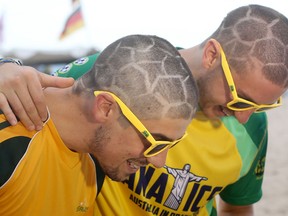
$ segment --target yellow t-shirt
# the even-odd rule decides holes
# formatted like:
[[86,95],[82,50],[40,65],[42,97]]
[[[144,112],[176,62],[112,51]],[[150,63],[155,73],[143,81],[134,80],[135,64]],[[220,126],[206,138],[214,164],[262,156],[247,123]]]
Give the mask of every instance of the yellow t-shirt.
[[[122,183],[114,182],[106,178],[104,184],[100,193],[96,200],[95,216],[98,215],[109,216],[107,215],[127,216],[158,215],[177,216],[196,215],[201,216],[216,215],[215,196],[219,193],[225,201],[235,205],[250,204],[260,199],[261,193],[262,173],[253,168],[265,159],[266,145],[266,119],[265,114],[256,114],[251,118],[254,130],[248,129],[254,134],[250,134],[246,131],[249,126],[242,125],[234,118],[230,118],[214,121],[206,119],[202,113],[198,112],[196,117],[188,127],[188,136],[176,146],[170,149],[165,167],[158,169],[150,165],[145,168],[141,168],[135,175],[131,175],[129,179]],[[228,188],[235,184],[234,188]]]
[[1,139],[0,149],[0,216],[68,216],[93,215],[93,209],[95,204],[96,190],[96,174],[95,165],[89,154],[73,152],[66,147],[59,136],[51,119],[45,124],[44,129],[39,132],[28,132],[21,123],[14,127],[9,126],[2,115],[0,115],[0,141]]

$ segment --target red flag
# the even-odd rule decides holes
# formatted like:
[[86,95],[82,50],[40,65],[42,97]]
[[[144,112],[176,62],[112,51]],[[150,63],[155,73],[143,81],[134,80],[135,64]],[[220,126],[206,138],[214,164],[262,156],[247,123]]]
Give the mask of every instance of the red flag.
[[82,27],[84,26],[84,22],[82,12],[80,5],[74,11],[71,15],[70,15],[65,24],[64,29],[61,34],[60,37],[60,39],[64,39],[65,38],[72,33],[76,31]]

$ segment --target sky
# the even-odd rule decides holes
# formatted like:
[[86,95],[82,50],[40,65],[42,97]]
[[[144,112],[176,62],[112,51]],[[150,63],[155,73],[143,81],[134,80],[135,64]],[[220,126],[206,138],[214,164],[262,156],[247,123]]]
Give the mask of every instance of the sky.
[[3,41],[0,47],[0,54],[4,51],[23,50],[30,51],[37,50],[52,51],[63,50],[71,52],[80,52],[91,47],[101,50],[114,41],[124,36],[131,34],[153,34],[164,38],[170,41],[173,45],[183,47],[190,47],[199,43],[213,33],[228,12],[240,6],[248,4],[259,4],[274,8],[288,17],[288,1],[280,0],[202,0],[198,1],[188,0],[104,0],[80,0],[82,7],[85,25],[84,27],[62,41],[59,40],[59,36],[63,28],[67,18],[72,11],[72,7],[71,0],[0,0],[0,13],[4,19],[4,26],[5,32]]

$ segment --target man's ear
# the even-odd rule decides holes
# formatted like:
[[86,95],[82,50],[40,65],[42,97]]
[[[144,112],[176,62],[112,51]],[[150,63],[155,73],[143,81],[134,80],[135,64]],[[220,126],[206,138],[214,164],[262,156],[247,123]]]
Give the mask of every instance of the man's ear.
[[104,93],[99,93],[95,98],[93,106],[93,115],[97,122],[99,122],[103,123],[114,117],[114,119],[116,114],[118,117],[118,107],[116,102],[111,95]]
[[202,63],[203,67],[207,69],[209,69],[216,66],[217,59],[219,58],[220,54],[220,49],[219,42],[214,39],[209,39],[204,46],[203,50]]

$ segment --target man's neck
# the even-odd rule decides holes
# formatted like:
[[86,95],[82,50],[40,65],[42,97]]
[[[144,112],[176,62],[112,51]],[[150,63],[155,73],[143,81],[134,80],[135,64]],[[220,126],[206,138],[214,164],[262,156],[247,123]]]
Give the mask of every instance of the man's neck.
[[86,128],[81,126],[86,124],[80,109],[81,101],[77,101],[81,98],[71,94],[71,89],[66,89],[46,88],[44,91],[46,103],[50,113],[50,116],[56,128],[59,135],[65,144],[68,148],[74,151],[81,152],[87,152],[85,148],[85,144],[82,143],[83,141],[87,130],[83,129]]
[[202,50],[198,44],[197,46],[196,46],[186,49],[179,50],[180,53],[183,58],[187,64],[193,75],[196,80],[197,80],[200,75],[200,74],[202,67]]

